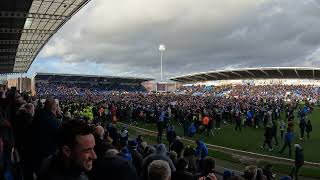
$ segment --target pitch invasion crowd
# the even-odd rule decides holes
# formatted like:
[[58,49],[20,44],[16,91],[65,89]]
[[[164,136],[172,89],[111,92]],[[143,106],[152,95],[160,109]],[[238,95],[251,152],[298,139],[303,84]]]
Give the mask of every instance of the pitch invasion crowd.
[[[269,152],[273,150],[271,142],[278,130],[285,142],[285,146],[280,150],[281,154],[288,147],[290,157],[292,148],[294,111],[298,112],[301,139],[310,138],[312,127],[307,114],[312,113],[314,105],[318,100],[318,88],[310,86],[227,86],[208,89],[204,87],[181,88],[178,92],[184,92],[184,96],[173,93],[162,94],[141,92],[100,92],[93,88],[54,84],[38,84],[39,92],[47,92],[33,98],[26,94],[20,94],[13,89],[9,90],[1,86],[1,161],[1,174],[3,178],[28,179],[103,179],[174,179],[218,179],[215,169],[215,161],[208,156],[208,150],[205,144],[200,140],[196,142],[195,147],[185,147],[170,122],[175,121],[183,127],[185,136],[192,136],[196,133],[205,133],[210,137],[226,123],[235,123],[235,131],[241,131],[243,126],[265,129],[265,141],[263,147],[268,144]],[[158,129],[157,145],[152,145],[144,141],[142,136],[134,137],[129,136],[128,130],[115,125],[118,121],[133,123],[140,121],[151,124],[156,122]],[[242,175],[234,176],[229,170],[223,174],[223,179],[274,179],[270,166],[260,168],[248,165]],[[304,161],[302,148],[297,143],[294,147],[295,157],[295,163],[290,176],[282,177],[287,180],[293,177],[298,178],[298,173]],[[162,132],[166,131],[168,146],[163,145]],[[194,92],[202,93],[195,97]],[[308,137],[303,137],[305,131]],[[58,98],[59,102],[52,98]]]

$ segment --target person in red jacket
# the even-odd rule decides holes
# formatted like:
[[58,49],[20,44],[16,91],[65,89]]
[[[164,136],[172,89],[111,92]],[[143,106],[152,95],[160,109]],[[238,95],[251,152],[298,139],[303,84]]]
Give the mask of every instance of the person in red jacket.
[[117,108],[113,105],[112,104],[111,112],[112,118],[112,122],[115,123],[117,122],[117,117],[116,116],[117,112]]

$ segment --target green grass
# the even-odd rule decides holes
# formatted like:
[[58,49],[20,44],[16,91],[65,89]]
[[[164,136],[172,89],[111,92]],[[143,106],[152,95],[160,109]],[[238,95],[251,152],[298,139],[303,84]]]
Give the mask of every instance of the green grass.
[[[292,166],[287,165],[283,164],[277,164],[264,161],[262,161],[258,163],[259,168],[260,167],[262,167],[267,164],[272,164],[272,169],[276,171],[277,172],[281,173],[286,174],[290,173],[292,169]],[[300,170],[300,176],[316,178],[316,179],[320,179],[320,172],[319,168],[302,167]]]
[[[240,160],[239,160],[235,158],[231,155],[223,152],[211,150],[209,148],[209,156],[213,157],[214,158],[226,161],[230,163],[239,167],[240,163],[243,168],[244,168],[245,164],[241,164]],[[292,166],[286,164],[282,164],[264,161],[259,161],[256,165],[260,167],[262,167],[266,164],[272,164],[274,172],[274,173],[281,174],[288,174],[291,172]],[[302,167],[300,171],[300,176],[308,177],[313,178],[320,179],[320,172],[319,168],[316,168]],[[143,133],[142,132],[143,136],[143,139],[150,144],[156,144],[156,134],[151,134]],[[129,132],[130,136],[136,136],[140,134],[141,134],[141,132],[139,132],[131,128],[129,128]],[[185,142],[186,147],[188,145],[193,146],[195,145],[188,142]],[[242,171],[242,169],[238,169],[236,170]],[[153,128],[149,128],[147,129],[151,129]]]
[[[278,137],[279,145],[276,147],[273,139],[272,143],[274,150],[273,152],[270,152],[266,149],[261,149],[260,147],[264,141],[264,128],[257,129],[249,127],[242,128],[242,132],[234,132],[235,124],[221,124],[222,129],[214,131],[215,137],[197,134],[191,139],[197,139],[202,138],[206,143],[247,151],[264,154],[281,157],[289,158],[288,148],[284,151],[283,155],[279,154],[277,150],[281,149],[284,143],[284,140],[280,140],[280,132],[278,127]],[[300,134],[297,118],[295,120],[295,139],[293,144],[298,143],[304,148],[305,161],[320,162],[320,154],[314,151],[320,149],[320,112],[319,107],[316,107],[313,113],[309,117],[312,123],[313,127],[313,132],[311,132],[311,139],[302,141],[299,140]],[[157,131],[156,126],[154,125],[147,125],[143,123],[139,122],[136,126],[147,129]],[[176,132],[178,136],[183,136],[183,131],[182,126],[175,125]],[[171,123],[175,124],[175,120]],[[294,156],[294,150],[293,152],[293,158]],[[284,114],[282,117],[285,118]]]

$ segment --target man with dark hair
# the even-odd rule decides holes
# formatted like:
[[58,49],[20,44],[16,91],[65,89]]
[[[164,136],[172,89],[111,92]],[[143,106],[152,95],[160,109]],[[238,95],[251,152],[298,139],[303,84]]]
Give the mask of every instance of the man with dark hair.
[[32,131],[32,141],[33,163],[33,167],[35,171],[37,171],[43,160],[52,154],[56,151],[57,139],[57,134],[59,126],[59,121],[56,116],[57,106],[56,102],[54,99],[50,98],[48,99],[47,99],[45,103],[45,107],[37,112],[35,115],[34,120],[31,125]]
[[172,180],[192,180],[193,176],[193,174],[187,171],[189,162],[184,158],[182,158],[178,160],[176,164],[176,172],[173,172],[172,175]]
[[116,149],[110,149],[103,158],[95,160],[95,165],[90,173],[90,179],[93,180],[107,180],[105,179],[112,180],[137,180],[139,179],[135,168],[133,164],[127,159],[120,155]]
[[93,133],[94,129],[83,121],[77,120],[71,120],[62,125],[58,134],[59,140],[59,148],[57,152],[44,161],[39,172],[38,180],[59,180],[63,179],[82,180],[87,180],[88,178],[85,172],[91,171],[93,160],[97,158],[97,157],[94,151],[95,141]]
[[177,136],[172,143],[171,145],[170,143],[170,150],[172,150],[176,152],[177,153],[177,157],[180,158],[181,156],[182,150],[184,149],[184,145],[179,136]]
[[197,174],[192,178],[196,180],[201,179],[206,179],[217,180],[217,177],[215,175],[215,161],[214,159],[209,157],[209,158],[204,159],[203,164],[203,169],[201,173]]

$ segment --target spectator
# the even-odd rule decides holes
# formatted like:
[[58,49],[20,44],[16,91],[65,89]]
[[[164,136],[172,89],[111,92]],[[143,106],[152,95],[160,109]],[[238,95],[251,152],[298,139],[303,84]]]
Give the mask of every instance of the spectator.
[[138,175],[134,166],[131,162],[124,158],[124,157],[117,155],[117,150],[112,149],[108,151],[107,150],[106,156],[101,159],[97,159],[95,165],[96,166],[92,169],[91,176],[91,180],[106,180],[106,178],[109,180],[139,180]]
[[157,122],[158,136],[157,140],[160,144],[162,141],[162,134],[165,127],[164,128],[165,124],[164,120],[165,118],[165,113],[162,107],[160,110],[159,119],[158,117]]
[[310,120],[309,119],[306,126],[307,138],[308,139],[310,139],[310,134],[312,131],[312,125]]
[[184,148],[184,146],[183,142],[182,142],[180,137],[178,135],[170,146],[170,150],[172,150],[176,152],[177,153],[177,157],[179,158],[181,157],[181,153]]
[[90,171],[92,167],[93,160],[97,158],[94,150],[95,142],[93,134],[93,128],[88,125],[82,121],[76,120],[72,120],[62,125],[59,135],[59,148],[57,152],[49,157],[43,164],[40,171],[38,176],[38,180],[52,180],[71,179],[80,180],[89,178],[83,173]]
[[55,100],[51,98],[45,101],[45,105],[43,109],[39,111],[39,114],[35,114],[35,118],[32,124],[32,138],[33,144],[32,142],[33,151],[32,149],[34,159],[33,160],[34,164],[33,166],[35,171],[39,169],[41,162],[56,151],[57,140],[57,136],[59,125],[59,121],[56,117],[57,105]]
[[290,174],[290,175],[293,179],[293,175],[295,178],[295,180],[298,180],[298,174],[301,167],[303,166],[304,162],[304,157],[303,150],[299,144],[296,144],[294,145],[295,149],[295,163],[293,168]]
[[134,140],[129,140],[128,143],[128,148],[130,153],[132,157],[132,162],[135,167],[139,176],[140,174],[141,176],[143,164],[143,156],[138,152],[137,147],[138,147],[138,143]]
[[306,123],[305,118],[302,118],[299,123],[300,133],[300,140],[303,140],[306,127]]
[[162,160],[154,160],[148,167],[148,180],[170,180],[171,178],[171,170],[167,162]]
[[172,172],[176,171],[176,170],[173,163],[169,157],[167,156],[167,152],[166,148],[164,144],[159,144],[156,149],[156,150],[155,154],[152,154],[145,158],[144,161],[143,170],[145,171],[144,174],[146,178],[147,172],[148,167],[152,161],[153,162],[155,160],[161,160],[165,161],[169,164],[171,171]]
[[184,158],[181,158],[177,160],[176,167],[176,172],[173,172],[172,176],[172,180],[192,180],[193,176],[193,174],[187,171],[188,169],[188,165],[189,161]]
[[[166,130],[166,135],[169,146],[169,148],[176,137],[176,133],[173,125],[169,124],[168,123]],[[169,150],[171,150],[170,147]]]
[[280,133],[281,141],[283,139],[284,131],[286,126],[284,120],[281,120],[280,123]]
[[263,173],[267,178],[267,180],[274,180],[275,176],[275,174],[273,174],[272,169],[272,165],[270,164],[266,164],[263,169]]
[[188,160],[188,172],[192,172],[190,173],[195,174],[197,171],[197,167],[195,155],[195,150],[189,146],[189,147],[186,148],[183,155],[186,160]]
[[129,161],[130,162],[132,162],[132,158],[131,154],[128,149],[127,147],[123,147],[120,151],[119,155],[123,157]]
[[196,143],[197,145],[195,154],[198,159],[204,159],[208,154],[208,149],[204,143],[205,142],[201,141],[197,140]]
[[30,156],[31,152],[32,154],[31,147],[31,132],[32,134],[31,125],[33,120],[34,112],[34,108],[33,104],[29,103],[28,103],[18,110],[15,121],[14,122],[15,142],[17,150],[18,150],[21,162],[21,166],[23,173],[24,178],[27,180],[32,179],[33,177],[32,163],[32,159]]
[[287,146],[289,149],[289,157],[291,157],[292,153],[291,146],[292,140],[293,142],[294,135],[292,131],[288,128],[288,130],[285,136],[285,143],[281,150],[280,149],[279,153],[283,153],[283,152]]
[[257,167],[255,166],[246,166],[244,172],[243,178],[247,180],[255,180],[257,175]]
[[204,159],[203,164],[203,169],[202,173],[197,174],[192,178],[195,180],[208,180],[206,179],[213,180],[217,180],[217,177],[215,175],[215,160],[213,158],[207,157],[209,158]]
[[171,151],[167,153],[169,154],[168,155],[171,160],[176,168],[177,154],[175,151]]
[[271,145],[271,140],[273,135],[272,128],[270,127],[266,127],[265,134],[264,132],[265,140],[263,146],[261,146],[261,149],[264,149],[266,144],[268,144],[269,148],[269,151],[273,151],[273,149]]
[[103,140],[105,132],[102,126],[97,126],[95,129],[94,135],[95,137],[95,145],[94,150],[96,154],[98,159],[104,157],[106,152],[110,149],[111,149],[115,148],[110,144]]
[[263,173],[263,171],[260,167],[259,169],[258,167],[257,172],[256,180],[267,180],[267,178]]

